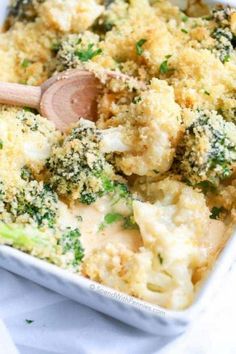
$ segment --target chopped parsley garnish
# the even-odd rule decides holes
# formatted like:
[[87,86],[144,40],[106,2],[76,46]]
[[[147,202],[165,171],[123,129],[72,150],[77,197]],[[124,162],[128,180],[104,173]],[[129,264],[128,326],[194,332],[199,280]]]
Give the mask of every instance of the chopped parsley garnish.
[[188,15],[187,17],[184,13],[182,16],[182,20],[185,24],[187,22],[189,18],[188,19]]
[[211,213],[210,218],[213,219],[219,219],[220,215],[226,210],[222,207],[214,207],[211,209]]
[[25,319],[25,322],[28,324],[32,324],[34,321],[35,320]]
[[90,60],[96,56],[101,54],[102,52],[101,48],[94,50],[94,45],[93,43],[89,43],[87,49],[83,50],[77,50],[75,53],[76,56],[83,62],[88,62],[86,61]]
[[0,138],[0,150],[4,149],[3,148],[3,142]]
[[21,63],[21,67],[27,69],[25,68],[29,68],[28,67],[31,63],[31,61],[30,60],[25,58]]
[[206,95],[210,96],[210,93],[209,92],[205,90],[204,93]]
[[100,231],[104,230],[107,226],[113,224],[117,222],[122,221],[123,224],[122,225],[124,229],[138,229],[138,226],[135,221],[133,215],[127,216],[123,216],[122,214],[114,212],[115,213],[110,213],[106,214],[102,223],[101,223],[99,227],[99,231]]
[[121,214],[117,213],[109,213],[105,216],[104,220],[107,224],[111,224],[118,221],[122,219],[124,217]]
[[230,55],[225,55],[225,57],[223,59],[223,63],[229,62],[230,60]]
[[188,34],[188,31],[186,29],[182,28],[181,30],[183,33]]
[[146,42],[148,40],[144,39],[140,39],[136,44],[135,46],[136,48],[136,52],[138,56],[141,56],[143,53],[144,49],[142,47]]
[[104,220],[99,227],[99,231],[101,231],[107,226],[119,221],[123,219],[123,216],[119,213],[109,213],[105,215]]
[[161,64],[159,69],[161,74],[165,74],[170,71],[172,71],[174,70],[169,68],[168,59],[172,56],[170,55],[166,55],[165,58],[166,58]]
[[160,73],[163,74],[167,73],[169,70],[168,65],[168,61],[166,60],[162,62],[160,66]]
[[38,114],[38,111],[36,109],[29,107],[23,107],[23,110],[26,112],[32,112],[30,113]]

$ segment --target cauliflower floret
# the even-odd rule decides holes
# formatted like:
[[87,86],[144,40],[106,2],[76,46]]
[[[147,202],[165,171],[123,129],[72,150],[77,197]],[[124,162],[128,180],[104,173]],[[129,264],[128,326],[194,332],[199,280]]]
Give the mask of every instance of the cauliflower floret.
[[194,286],[191,280],[191,274],[187,267],[183,266],[181,262],[177,262],[171,267],[169,267],[162,265],[164,262],[159,253],[143,248],[140,252],[134,255],[129,265],[129,271],[126,277],[129,282],[130,289],[130,293],[135,296],[151,303],[160,305],[161,306],[177,310],[182,309],[189,305],[192,301],[194,296]]
[[[186,246],[185,239],[195,240],[193,246],[195,246],[198,239],[205,233],[209,217],[209,210],[206,205],[204,195],[183,183],[167,178],[159,182],[155,183],[156,202],[154,204],[146,203],[138,201],[134,201],[133,205],[134,209],[134,216],[140,227],[144,243],[144,245],[150,247],[156,242],[156,238],[165,232],[172,235],[172,239],[163,238],[164,246],[169,244],[175,248],[175,258],[177,255],[177,250],[176,246],[179,245],[180,239],[183,244],[178,251],[179,256],[182,258],[182,254],[188,255],[188,244],[186,252],[182,252],[184,244]],[[150,227],[151,222],[157,223]],[[148,224],[141,222],[146,220]],[[179,233],[183,235],[179,238]]]
[[182,183],[168,179],[156,183],[156,200],[154,204],[138,201],[133,201],[134,218],[140,229],[143,245],[136,253],[127,250],[120,246],[109,246],[105,248],[96,250],[86,258],[83,268],[83,272],[92,279],[155,304],[174,309],[183,309],[190,304],[194,296],[194,284],[192,280],[195,271],[206,264],[208,255],[206,247],[210,247],[205,240],[209,222],[209,211],[203,195]]
[[12,187],[21,185],[22,181],[22,175],[28,169],[37,175],[42,169],[46,160],[50,154],[52,144],[56,142],[59,136],[52,123],[46,119],[27,111],[15,109],[10,109],[2,110],[0,113],[0,140],[1,144],[0,155],[0,179],[4,184],[6,186]]
[[84,259],[83,265],[81,270],[83,274],[91,279],[109,286],[112,288],[129,293],[129,285],[127,281],[126,283],[125,276],[127,273],[127,267],[128,263],[133,256],[133,252],[127,249],[124,245],[120,244],[108,244],[104,247],[96,249]]
[[[123,139],[124,143],[128,146],[129,150],[121,154],[116,157],[116,165],[127,175],[135,174],[140,175],[153,175],[167,171],[171,166],[173,159],[180,126],[180,108],[175,102],[173,89],[164,81],[153,79],[149,88],[136,97],[133,103],[128,106],[121,107],[115,116],[110,120],[109,124],[119,124],[125,128],[125,133]],[[103,124],[100,120],[99,124]]]
[[168,170],[172,164],[175,148],[174,150],[180,127],[180,108],[175,102],[173,89],[168,86],[166,82],[155,79],[153,79],[150,88],[141,94],[139,102],[131,105],[131,110],[127,115],[127,132],[124,141],[130,148],[131,152],[126,153],[117,159],[117,163],[124,173],[128,175],[134,174],[143,175],[152,175],[157,173],[162,173]]
[[37,15],[38,11],[37,12],[39,5],[45,0],[11,0],[10,3],[8,15],[7,21],[8,19],[8,25],[12,25],[13,24],[17,21],[30,21],[34,20]]
[[[166,179],[156,184],[156,191],[157,201],[153,204],[136,201],[133,204],[135,221],[139,225],[145,250],[134,257],[134,265],[136,277],[132,285],[134,294],[152,302],[160,304],[163,306],[178,309],[184,308],[191,303],[194,293],[194,288],[192,282],[192,277],[194,270],[206,263],[207,253],[201,243],[205,236],[209,220],[209,210],[206,205],[205,200],[203,195],[182,183],[168,179]],[[140,266],[144,275],[140,276],[137,270]]]
[[85,30],[92,25],[96,18],[100,16],[103,11],[104,7],[100,5],[94,0],[72,0],[68,1],[60,0],[46,0],[39,9],[39,13],[44,21],[50,28],[54,28],[64,33],[72,32],[77,33]]

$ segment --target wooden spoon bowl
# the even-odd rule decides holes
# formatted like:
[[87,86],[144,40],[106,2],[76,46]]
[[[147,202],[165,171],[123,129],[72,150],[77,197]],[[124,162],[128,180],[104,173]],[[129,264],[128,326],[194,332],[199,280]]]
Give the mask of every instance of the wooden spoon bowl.
[[50,120],[53,120],[58,129],[64,130],[72,123],[77,121],[81,117],[83,117],[94,121],[97,117],[97,98],[102,88],[102,86],[98,79],[90,72],[86,71],[71,70],[53,77],[41,86],[42,94],[39,109],[43,117],[50,117]]
[[[49,79],[39,87],[10,83],[0,82],[0,103],[18,106],[25,106],[37,109],[41,115],[53,121],[58,129],[62,131],[66,130],[70,124],[75,122],[81,117],[94,121],[97,119],[97,99],[102,87],[101,83],[92,72],[83,70],[73,69],[58,74]],[[129,81],[136,87],[141,89],[145,88],[145,84],[122,73],[112,71],[104,70],[105,76],[111,79],[118,79],[124,81]]]

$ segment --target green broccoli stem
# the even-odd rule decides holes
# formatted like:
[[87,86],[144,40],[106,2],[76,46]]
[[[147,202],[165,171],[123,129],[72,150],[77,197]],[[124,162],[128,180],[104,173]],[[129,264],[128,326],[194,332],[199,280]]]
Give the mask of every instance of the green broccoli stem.
[[84,255],[84,251],[79,240],[80,233],[78,229],[73,230],[69,229],[65,233],[61,235],[60,241],[49,232],[43,232],[35,228],[32,228],[28,226],[24,227],[17,224],[8,225],[4,223],[0,223],[0,244],[9,245],[38,257],[49,261],[60,266],[71,269],[78,270],[80,264]]
[[18,225],[8,225],[0,222],[0,243],[6,244],[28,252],[34,252],[40,255],[46,248],[47,252],[54,251],[55,245],[53,245],[52,240],[48,234],[33,228],[27,228],[29,227],[24,228]]

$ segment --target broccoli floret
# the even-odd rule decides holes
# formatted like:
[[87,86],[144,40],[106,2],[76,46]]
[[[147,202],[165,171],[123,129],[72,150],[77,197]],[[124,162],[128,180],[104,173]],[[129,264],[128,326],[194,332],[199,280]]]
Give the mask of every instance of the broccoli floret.
[[41,231],[28,225],[27,226],[23,226],[19,224],[11,224],[7,225],[7,224],[0,222],[0,243],[4,244],[9,245],[27,252],[33,252],[40,257],[43,253],[48,256],[50,254],[51,256],[55,253],[56,249],[56,244],[57,244],[56,240],[52,237],[50,233]]
[[232,14],[232,13],[236,12],[235,9],[232,8],[228,6],[223,7],[221,6],[218,7],[212,10],[212,16],[216,23],[220,25],[221,27],[225,27],[230,25],[230,17]]
[[71,130],[70,134],[66,137],[62,143],[57,145],[52,149],[52,153],[46,165],[51,175],[50,180],[51,185],[61,195],[77,200],[88,205],[96,201],[97,198],[109,192],[111,187],[114,176],[112,165],[107,162],[105,156],[104,152],[111,152],[112,148],[116,151],[120,151],[125,147],[119,139],[120,130],[110,129],[104,133],[96,128],[94,123],[81,119],[78,125]]
[[9,7],[8,20],[8,24],[11,25],[17,20],[25,21],[33,21],[37,15],[37,9],[38,5],[44,2],[46,0],[13,0],[10,5]]
[[214,46],[214,51],[219,59],[224,63],[230,60],[230,58],[234,51],[235,45],[235,37],[231,30],[230,23],[230,18],[232,14],[236,10],[229,7],[221,8],[222,7],[213,10],[212,15],[215,21],[217,26],[213,32],[212,36],[216,41],[215,48]]
[[[3,191],[0,206],[3,203],[0,226],[0,243],[9,245],[60,265],[77,271],[83,256],[83,249],[79,240],[80,233],[73,218],[73,214],[65,204],[58,200],[57,196],[48,186],[34,180],[31,180],[24,184],[21,189],[17,190],[15,196],[10,200],[7,199]],[[72,221],[74,228],[69,227]]]
[[234,37],[231,31],[227,27],[225,28],[218,28],[213,32],[212,37],[216,40],[216,44],[215,48],[217,52],[217,55],[222,62],[224,63],[228,61],[229,61],[230,57],[234,51],[233,42]]
[[[112,5],[116,2],[113,0],[106,0],[108,1],[104,1],[105,9],[105,10],[98,19],[97,19],[92,27],[93,32],[97,33],[103,38],[104,38],[106,33],[112,30],[112,29],[115,25],[117,21],[117,17],[116,10],[115,12]],[[120,12],[119,15],[121,16]]]
[[79,67],[82,63],[86,62],[92,59],[96,56],[101,54],[102,50],[98,46],[99,37],[95,34],[87,31],[82,34],[76,35],[78,34],[72,34],[65,37],[58,46],[57,57],[56,56],[57,64],[57,71],[63,71],[67,69]]
[[235,167],[236,157],[236,127],[233,123],[225,122],[222,117],[214,111],[196,111],[196,118],[190,126],[186,130],[182,140],[178,147],[174,166],[176,166],[177,170],[184,178],[187,181],[194,185],[203,184],[207,183],[216,186],[221,180],[230,177]]
[[24,181],[28,181],[29,182],[32,178],[33,180],[33,176],[31,170],[26,166],[24,166],[21,170],[21,177]]
[[0,243],[12,246],[25,252],[27,252],[37,256],[40,258],[49,260],[49,261],[61,266],[78,271],[81,262],[84,256],[84,251],[79,239],[80,233],[78,229],[68,229],[63,233],[58,232],[54,233],[46,231],[42,231],[29,225],[23,226],[19,224],[12,224],[8,225],[4,223],[0,223]]
[[29,223],[34,223],[38,227],[47,227],[51,228],[55,226],[56,222],[58,207],[58,198],[56,194],[52,191],[50,187],[40,182],[34,180],[25,184],[16,194],[14,198],[8,206],[8,210],[15,220],[13,221],[23,220]]
[[74,229],[68,228],[63,234],[60,240],[60,245],[62,246],[62,250],[63,254],[71,255],[71,259],[70,261],[73,266],[78,266],[81,262],[83,260],[84,254],[84,250],[81,244],[80,239],[81,234],[78,228]]

